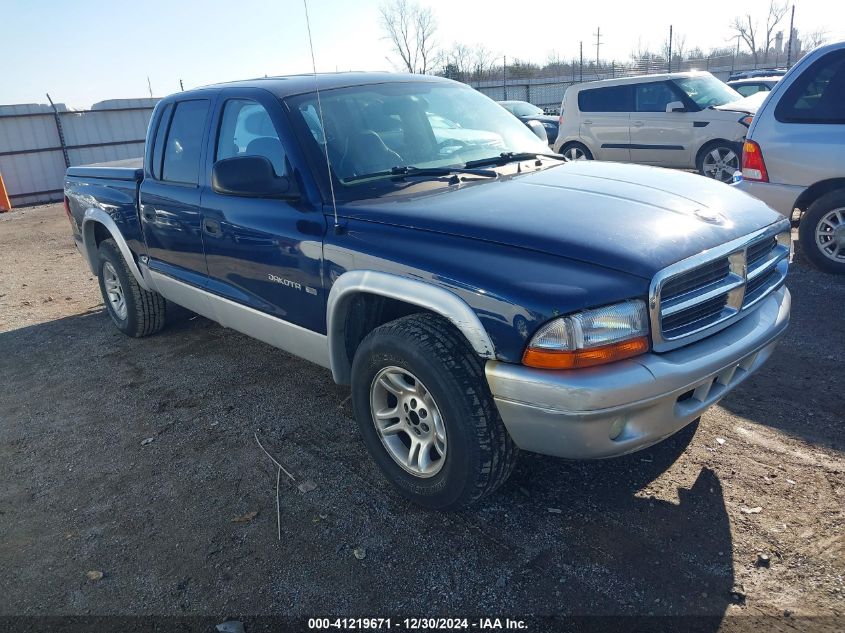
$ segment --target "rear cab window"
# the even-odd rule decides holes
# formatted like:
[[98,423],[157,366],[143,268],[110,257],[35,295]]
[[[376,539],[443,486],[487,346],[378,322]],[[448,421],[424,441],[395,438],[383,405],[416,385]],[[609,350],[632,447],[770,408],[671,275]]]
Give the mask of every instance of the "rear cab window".
[[202,151],[206,119],[210,103],[206,100],[189,100],[176,103],[169,124],[165,138],[160,179],[166,182],[191,185],[198,185],[200,158]]
[[779,101],[775,109],[775,118],[783,123],[828,124],[845,124],[845,59],[845,50],[837,50],[829,53],[811,64],[789,87]]

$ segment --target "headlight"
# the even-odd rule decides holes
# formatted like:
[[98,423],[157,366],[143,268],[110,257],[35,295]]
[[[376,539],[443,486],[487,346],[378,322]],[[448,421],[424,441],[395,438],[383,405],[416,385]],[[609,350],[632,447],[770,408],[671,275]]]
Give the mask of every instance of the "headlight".
[[531,367],[551,369],[572,369],[592,366],[632,357],[648,351],[649,347],[648,332],[648,315],[645,303],[640,300],[632,300],[604,307],[580,312],[553,320],[540,327],[531,340],[523,356],[523,363]]

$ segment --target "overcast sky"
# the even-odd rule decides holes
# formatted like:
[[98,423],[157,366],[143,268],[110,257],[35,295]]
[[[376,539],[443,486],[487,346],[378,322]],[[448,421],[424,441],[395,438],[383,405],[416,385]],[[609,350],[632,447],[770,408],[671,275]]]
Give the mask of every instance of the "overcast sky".
[[[240,78],[312,71],[302,0],[40,0],[3,0],[0,58],[0,104],[46,102],[45,92],[72,107],[85,107],[104,99],[148,96],[147,76],[156,97],[178,91],[181,78],[186,88]],[[529,3],[512,0],[419,0],[434,11],[438,24],[437,41],[447,46],[456,40],[472,45],[481,43],[498,55],[541,63],[554,51],[563,59],[577,58],[579,41],[584,41],[584,58],[595,57],[593,34],[600,25],[603,43],[601,58],[626,60],[639,43],[657,51],[667,36],[670,23],[686,40],[687,49],[698,45],[704,49],[732,44],[730,24],[734,16],[748,11],[764,22],[769,0],[709,0],[704,3],[685,0],[571,2],[562,0]],[[391,70],[390,48],[379,27],[378,8],[382,0],[308,0],[318,70]],[[826,28],[830,40],[845,40],[845,3],[841,0],[796,0],[796,29],[807,32]]]

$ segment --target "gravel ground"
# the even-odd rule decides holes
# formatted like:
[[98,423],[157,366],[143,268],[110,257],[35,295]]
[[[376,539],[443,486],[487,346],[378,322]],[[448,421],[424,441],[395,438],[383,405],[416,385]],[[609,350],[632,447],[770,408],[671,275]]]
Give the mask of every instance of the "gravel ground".
[[[0,214],[0,599],[0,614],[222,614],[375,615],[654,614],[715,616],[714,630],[737,614],[778,616],[786,631],[803,616],[834,616],[839,624],[845,612],[845,467],[843,431],[845,281],[795,263],[791,275],[794,308],[792,328],[769,364],[692,428],[651,450],[606,462],[568,462],[523,453],[513,477],[500,493],[469,512],[443,514],[427,512],[400,500],[370,462],[351,416],[348,390],[333,384],[329,372],[178,309],[161,334],[140,341],[120,335],[105,315],[96,282],[75,250],[60,204]],[[281,539],[277,537],[274,466],[256,445],[256,436],[297,480],[282,479],[280,499]],[[102,571],[99,581],[85,574]]]

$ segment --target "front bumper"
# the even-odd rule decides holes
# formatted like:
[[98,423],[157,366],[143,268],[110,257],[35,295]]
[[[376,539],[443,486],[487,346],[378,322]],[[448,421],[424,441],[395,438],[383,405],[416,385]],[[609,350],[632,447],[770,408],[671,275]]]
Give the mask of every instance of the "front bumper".
[[722,331],[698,342],[663,354],[654,353],[596,368],[555,371],[535,369],[515,364],[487,361],[486,376],[500,414],[514,442],[523,450],[572,459],[601,458],[617,456],[645,448],[673,434],[694,420],[760,367],[771,354],[778,340],[788,327],[791,299],[788,291],[784,286],[766,298],[754,312]]
[[764,202],[773,209],[786,217],[791,219],[796,200],[806,188],[801,186],[779,184],[767,182],[751,181],[743,179],[732,185]]

